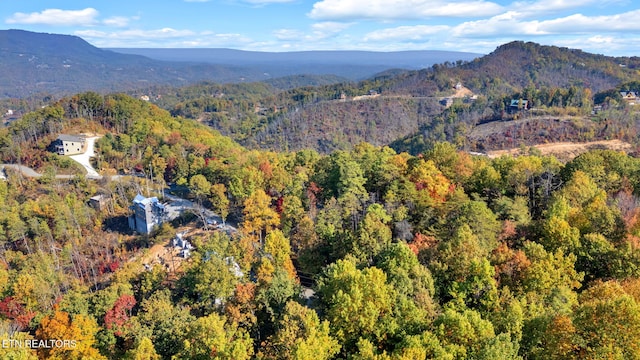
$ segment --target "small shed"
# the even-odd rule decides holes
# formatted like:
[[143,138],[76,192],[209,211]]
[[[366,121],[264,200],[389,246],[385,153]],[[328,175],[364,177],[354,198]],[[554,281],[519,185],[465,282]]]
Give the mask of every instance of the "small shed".
[[106,208],[110,199],[110,198],[102,194],[99,194],[94,196],[89,199],[89,205],[93,208],[98,211],[104,211]]

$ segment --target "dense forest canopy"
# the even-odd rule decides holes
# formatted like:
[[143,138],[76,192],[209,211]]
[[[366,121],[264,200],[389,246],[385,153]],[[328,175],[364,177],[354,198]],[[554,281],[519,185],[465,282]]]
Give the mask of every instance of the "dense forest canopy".
[[[566,163],[524,147],[520,157],[471,156],[451,143],[433,140],[417,155],[365,143],[323,155],[314,150],[284,151],[249,150],[205,125],[173,114],[147,102],[121,94],[105,95],[89,92],[62,99],[0,129],[0,161],[24,164],[43,175],[35,178],[6,167],[7,181],[0,180],[0,336],[4,339],[64,339],[71,336],[77,346],[33,349],[12,347],[0,349],[3,358],[126,359],[457,359],[640,358],[640,226],[640,159],[612,150],[591,150]],[[220,231],[188,211],[150,236],[132,234],[125,222],[134,195],[162,196],[167,186],[202,207],[213,211],[237,231]],[[47,150],[59,133],[100,133],[93,165],[105,178],[90,181],[69,159]],[[167,246],[178,231],[186,231],[194,247],[192,256],[176,265],[147,263],[154,245]],[[98,193],[109,199],[106,208],[91,208],[89,198]],[[143,178],[129,175],[143,170]]]

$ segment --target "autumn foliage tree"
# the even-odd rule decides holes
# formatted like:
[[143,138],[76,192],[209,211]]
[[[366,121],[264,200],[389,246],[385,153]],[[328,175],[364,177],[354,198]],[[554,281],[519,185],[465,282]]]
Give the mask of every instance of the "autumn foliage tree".
[[340,348],[339,341],[330,335],[329,321],[321,321],[315,311],[304,306],[294,301],[289,301],[286,305],[284,314],[279,322],[277,332],[267,340],[259,353],[259,357],[265,359],[299,360],[310,359],[327,360],[333,358],[338,352]]
[[264,192],[262,189],[257,190],[244,201],[244,221],[242,227],[243,230],[247,235],[254,236],[262,243],[265,233],[279,225],[280,219],[276,211],[271,206],[271,197]]
[[124,294],[118,298],[114,304],[113,308],[107,311],[104,318],[104,323],[107,329],[112,330],[117,335],[122,335],[122,328],[127,326],[128,321],[131,316],[131,309],[135,306],[136,302],[135,298],[132,295]]
[[82,315],[76,315],[72,317],[67,313],[56,309],[53,314],[42,319],[39,327],[36,332],[36,338],[40,340],[62,340],[75,341],[75,346],[56,346],[49,348],[44,347],[40,349],[40,355],[45,358],[52,359],[88,359],[101,360],[107,358],[102,356],[94,346],[96,341],[95,335],[99,329],[96,321],[88,316]]

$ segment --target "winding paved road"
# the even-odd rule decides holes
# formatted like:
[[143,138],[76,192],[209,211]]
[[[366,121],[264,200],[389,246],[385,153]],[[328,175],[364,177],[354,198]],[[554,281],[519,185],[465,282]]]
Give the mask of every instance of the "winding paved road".
[[30,177],[41,177],[42,175],[34,170],[34,169],[22,165],[12,164],[0,164],[0,167],[4,169],[5,168],[10,168],[20,172],[25,176]]
[[[11,164],[0,164],[0,172],[5,172],[3,171],[6,167],[17,171],[28,177],[33,177],[38,178],[42,176],[42,174],[37,172],[33,169],[29,167],[23,165]],[[71,179],[75,177],[75,175],[63,175],[59,174],[54,177],[57,179]],[[0,175],[0,179],[4,178]],[[102,178],[101,176],[98,178]]]

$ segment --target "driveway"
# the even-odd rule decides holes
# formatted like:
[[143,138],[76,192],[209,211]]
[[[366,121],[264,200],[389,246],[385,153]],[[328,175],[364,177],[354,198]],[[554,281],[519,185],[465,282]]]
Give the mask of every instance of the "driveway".
[[[226,232],[230,234],[238,231],[234,224],[224,223],[219,215],[208,209],[203,208],[191,201],[171,194],[165,193],[164,196],[166,203],[165,207],[169,220],[173,220],[185,211],[190,211],[197,215],[207,223],[207,226],[212,226],[218,229]],[[214,224],[218,225],[213,226]]]
[[68,157],[80,164],[86,169],[88,178],[101,178],[101,176],[93,167],[90,162],[90,158],[95,156],[94,148],[95,140],[100,137],[90,137],[85,139],[87,143],[85,152],[82,154],[72,155]]

